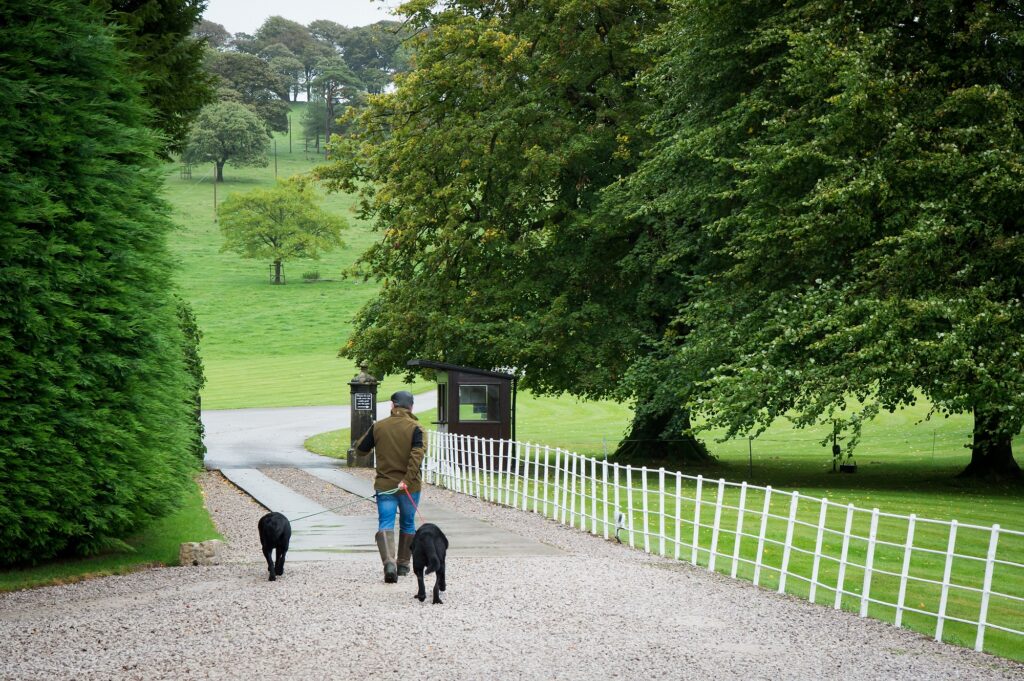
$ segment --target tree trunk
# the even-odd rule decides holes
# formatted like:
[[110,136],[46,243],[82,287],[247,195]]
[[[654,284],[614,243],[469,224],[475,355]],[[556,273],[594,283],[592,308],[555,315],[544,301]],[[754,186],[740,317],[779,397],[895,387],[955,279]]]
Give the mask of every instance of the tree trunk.
[[275,260],[273,264],[274,264],[274,277],[273,284],[282,284],[282,264],[281,260]]
[[215,162],[216,168],[216,173],[215,182],[223,182],[223,168],[226,161],[220,160]]
[[976,406],[974,410],[974,424],[971,462],[957,477],[964,477],[994,479],[1020,479],[1022,474],[1019,466],[1012,456],[1012,434],[1004,431],[999,413],[987,410],[982,406]]
[[617,462],[664,466],[668,468],[678,468],[684,465],[694,465],[705,466],[716,463],[715,458],[710,455],[703,443],[692,435],[685,432],[667,434],[666,430],[674,418],[680,425],[679,431],[688,431],[690,427],[689,412],[673,410],[650,415],[635,415],[629,431],[614,453]]

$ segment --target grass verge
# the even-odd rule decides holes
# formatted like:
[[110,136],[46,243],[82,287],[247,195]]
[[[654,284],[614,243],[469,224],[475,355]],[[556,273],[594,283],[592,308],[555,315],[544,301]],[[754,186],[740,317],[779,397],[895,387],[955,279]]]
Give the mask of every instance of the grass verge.
[[116,551],[88,558],[59,560],[35,567],[0,572],[0,592],[50,585],[71,583],[95,577],[128,573],[151,566],[178,564],[179,546],[182,542],[223,538],[217,532],[204,505],[201,491],[197,483],[192,483],[182,500],[182,505],[176,512],[155,522],[142,532],[125,540],[130,550]]

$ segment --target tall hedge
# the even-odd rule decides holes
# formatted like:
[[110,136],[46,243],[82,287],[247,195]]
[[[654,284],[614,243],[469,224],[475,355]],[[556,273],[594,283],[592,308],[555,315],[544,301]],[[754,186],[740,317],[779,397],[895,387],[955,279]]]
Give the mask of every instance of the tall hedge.
[[154,157],[160,141],[149,131],[150,114],[141,102],[138,85],[102,16],[83,3],[60,0],[25,0],[0,4],[0,224],[0,565],[22,564],[58,556],[93,554],[172,509],[196,463],[189,451],[192,411],[182,334],[172,293],[170,258],[165,243],[170,225],[167,208],[158,197],[160,184]]

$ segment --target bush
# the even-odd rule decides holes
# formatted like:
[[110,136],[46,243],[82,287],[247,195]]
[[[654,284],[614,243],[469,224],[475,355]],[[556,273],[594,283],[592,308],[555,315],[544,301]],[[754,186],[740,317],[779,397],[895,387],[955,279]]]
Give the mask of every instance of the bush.
[[62,0],[29,0],[0,4],[0,162],[0,254],[0,358],[0,565],[30,563],[63,555],[94,554],[170,511],[180,500],[196,462],[188,451],[193,416],[181,332],[172,295],[171,262],[164,239],[172,226],[158,197],[162,185],[154,157],[159,143],[146,126],[150,115],[141,103],[137,80],[101,16],[89,4]]
[[320,280],[320,275],[319,271],[310,271],[308,272],[304,272],[302,275],[303,280],[307,282],[315,282]]

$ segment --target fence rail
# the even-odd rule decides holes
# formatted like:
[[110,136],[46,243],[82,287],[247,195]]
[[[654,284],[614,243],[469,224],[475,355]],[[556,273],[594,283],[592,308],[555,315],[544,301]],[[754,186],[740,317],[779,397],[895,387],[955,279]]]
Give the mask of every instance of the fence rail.
[[430,483],[506,506],[543,515],[565,525],[690,563],[839,609],[843,608],[932,635],[937,639],[994,652],[1014,651],[1019,658],[1024,640],[1024,568],[1024,533],[1001,528],[893,514],[772,488],[608,462],[539,444],[471,437],[430,431],[423,476]]

